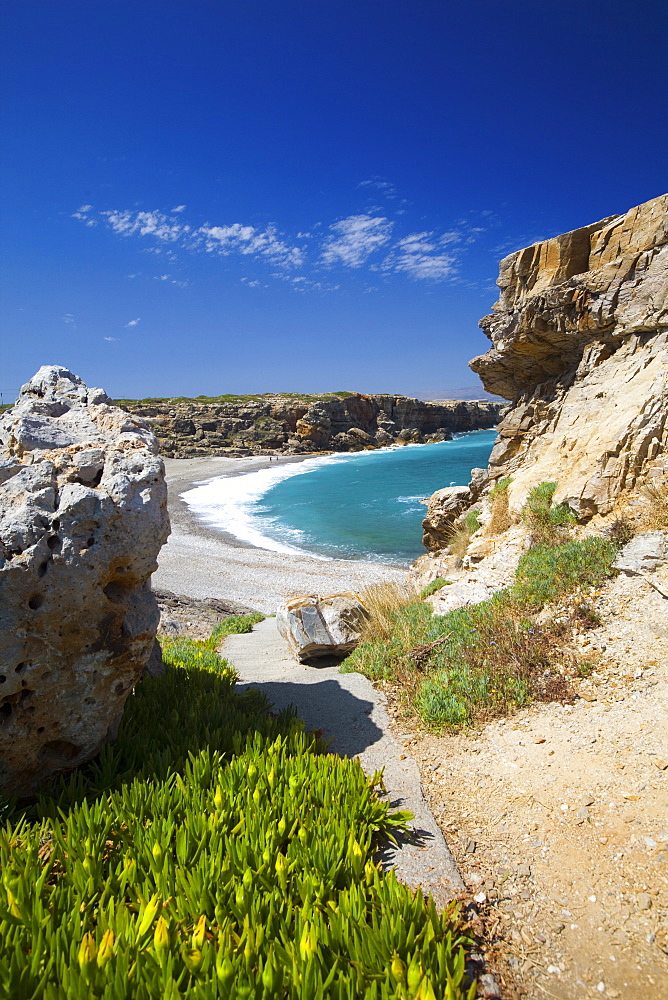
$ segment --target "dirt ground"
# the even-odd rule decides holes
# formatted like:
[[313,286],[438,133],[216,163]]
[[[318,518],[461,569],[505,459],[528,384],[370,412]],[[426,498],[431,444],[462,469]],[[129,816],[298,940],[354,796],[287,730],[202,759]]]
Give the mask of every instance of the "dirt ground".
[[[419,762],[428,799],[460,867],[483,924],[486,957],[504,998],[579,1000],[589,997],[668,998],[668,601],[640,577],[619,577],[591,597],[603,624],[573,637],[573,644],[592,665],[591,675],[577,682],[578,696],[572,705],[538,704],[464,735],[417,734],[395,705],[395,726],[407,752]],[[668,580],[656,573],[651,576],[668,594]]]

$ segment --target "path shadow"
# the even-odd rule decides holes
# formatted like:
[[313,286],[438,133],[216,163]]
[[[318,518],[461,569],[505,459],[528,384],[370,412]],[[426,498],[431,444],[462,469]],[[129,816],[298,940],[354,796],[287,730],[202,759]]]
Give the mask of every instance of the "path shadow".
[[236,690],[242,692],[251,689],[258,689],[278,712],[292,706],[304,721],[307,729],[321,733],[330,752],[349,757],[356,756],[383,738],[383,732],[369,717],[374,707],[372,702],[357,697],[332,679],[303,684],[278,681],[239,683]]

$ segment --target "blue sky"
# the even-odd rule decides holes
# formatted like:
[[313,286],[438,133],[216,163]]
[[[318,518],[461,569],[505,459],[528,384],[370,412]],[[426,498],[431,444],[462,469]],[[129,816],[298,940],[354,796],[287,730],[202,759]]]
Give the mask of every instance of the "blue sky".
[[513,249],[628,209],[667,190],[666,49],[668,18],[664,1],[553,0],[260,0],[244,4],[222,0],[5,0],[2,45],[2,280],[0,390],[7,402],[42,363],[60,363],[116,396],[353,389],[437,398],[482,393],[466,362],[489,346],[476,324],[494,302],[498,260]]

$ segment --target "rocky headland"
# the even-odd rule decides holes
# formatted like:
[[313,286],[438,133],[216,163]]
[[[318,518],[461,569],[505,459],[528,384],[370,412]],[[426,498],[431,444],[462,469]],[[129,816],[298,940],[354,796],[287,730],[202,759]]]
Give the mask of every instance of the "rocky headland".
[[309,396],[285,394],[233,397],[120,401],[125,409],[147,420],[160,443],[161,454],[170,458],[190,458],[206,456],[241,457],[256,455],[314,453],[324,451],[351,452],[397,444],[424,443],[449,439],[453,433],[495,427],[504,404],[492,401],[450,401],[424,402],[414,398],[390,395],[373,395],[351,392]]

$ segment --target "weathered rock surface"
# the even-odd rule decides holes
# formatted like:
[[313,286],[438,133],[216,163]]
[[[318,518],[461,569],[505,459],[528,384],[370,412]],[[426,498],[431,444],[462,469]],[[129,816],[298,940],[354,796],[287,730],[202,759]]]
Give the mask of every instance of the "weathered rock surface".
[[[628,494],[648,477],[668,476],[668,194],[626,212],[514,253],[501,262],[498,283],[502,292],[493,312],[479,323],[494,345],[490,352],[470,362],[487,390],[513,401],[501,420],[486,479],[479,477],[470,483],[473,504],[488,485],[512,476],[508,497],[511,511],[518,512],[532,486],[547,480],[559,483],[554,502],[566,502],[583,521],[612,512],[619,497]],[[425,545],[433,552],[452,522],[449,509],[440,523],[436,499],[433,514],[425,523]]]
[[614,563],[614,568],[628,575],[639,575],[654,571],[666,562],[668,555],[668,539],[665,532],[660,531],[653,531],[637,535],[619,551]]
[[447,546],[455,520],[472,503],[472,493],[468,486],[442,488],[421,502],[427,506],[427,514],[422,523],[423,529],[423,543],[429,551],[438,551]]
[[290,599],[282,603],[277,610],[277,626],[280,633],[286,640],[291,650],[301,662],[315,662],[344,656],[351,652],[359,642],[361,626],[369,613],[355,594],[340,593],[328,596],[311,595]]
[[559,482],[556,502],[567,501],[582,518],[610,512],[618,494],[629,490],[653,469],[658,475],[666,470],[665,453],[668,437],[668,194],[625,213],[519,251],[500,262],[500,297],[492,314],[480,321],[494,348],[470,363],[488,390],[514,401],[499,427],[499,438],[489,461],[492,480],[509,475],[515,478],[510,491],[511,507],[518,508],[533,484],[546,480]]
[[159,613],[149,585],[159,551],[169,532],[163,464],[157,454],[158,445],[146,422],[115,407],[101,389],[91,389],[64,367],[45,366],[22,388],[18,403],[0,418],[0,732],[0,787],[9,794],[29,795],[42,780],[89,760],[116,731],[125,702],[153,651]]
[[490,401],[457,401],[425,402],[409,397],[350,393],[320,397],[265,396],[245,397],[230,401],[164,400],[122,403],[128,410],[147,419],[158,438],[164,456],[181,458],[208,455],[246,455],[258,453],[303,453],[323,451],[357,451],[400,443],[422,443],[448,439],[453,433],[496,426],[503,404]]

